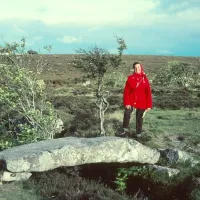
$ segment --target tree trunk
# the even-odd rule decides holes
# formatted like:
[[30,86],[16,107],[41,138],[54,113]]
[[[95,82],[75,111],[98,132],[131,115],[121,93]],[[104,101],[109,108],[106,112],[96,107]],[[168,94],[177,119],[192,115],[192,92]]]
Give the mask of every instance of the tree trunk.
[[104,120],[105,122],[104,115],[105,111],[108,109],[109,105],[109,104],[106,99],[101,93],[102,83],[102,78],[101,76],[98,80],[98,88],[96,96],[97,96],[97,101],[96,105],[97,105],[99,109],[100,125],[100,134],[101,136],[105,136],[106,134],[104,127]]

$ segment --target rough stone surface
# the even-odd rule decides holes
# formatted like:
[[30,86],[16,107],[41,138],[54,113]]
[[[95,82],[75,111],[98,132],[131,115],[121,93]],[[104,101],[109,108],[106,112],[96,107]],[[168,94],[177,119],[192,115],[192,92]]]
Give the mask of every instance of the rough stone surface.
[[25,180],[29,179],[32,174],[30,173],[25,173],[27,172],[23,173],[13,173],[5,171],[2,176],[1,179],[1,181],[9,182],[12,181],[16,181]]
[[55,133],[59,133],[63,130],[64,126],[64,122],[59,118],[57,119],[56,120],[54,126],[54,131],[53,135]]
[[170,149],[166,149],[161,151],[160,152],[162,157],[163,157],[171,164],[177,163],[179,159],[178,150]]
[[174,164],[178,163],[183,162],[183,163],[188,161],[188,163],[189,161],[192,167],[196,165],[198,162],[199,161],[194,159],[192,154],[187,153],[187,152],[176,149],[161,149],[159,150],[161,155],[160,159],[161,158],[165,158],[164,159],[170,163],[168,164]]
[[116,162],[120,163],[131,162],[144,163],[155,164],[159,160],[160,154],[156,149],[152,149],[148,147],[143,145],[136,141],[132,139],[121,138],[115,137],[107,137],[85,138],[68,137],[66,138],[62,138],[43,141],[38,142],[30,144],[23,145],[16,147],[0,152],[0,159],[5,160],[7,169],[11,172],[24,172],[45,171],[53,169],[58,167],[65,166],[73,166],[90,163],[103,163],[101,162],[109,163]]
[[180,173],[180,170],[178,169],[171,168],[155,165],[149,165],[149,167],[155,169],[157,173],[164,173],[168,174],[169,177],[176,175]]

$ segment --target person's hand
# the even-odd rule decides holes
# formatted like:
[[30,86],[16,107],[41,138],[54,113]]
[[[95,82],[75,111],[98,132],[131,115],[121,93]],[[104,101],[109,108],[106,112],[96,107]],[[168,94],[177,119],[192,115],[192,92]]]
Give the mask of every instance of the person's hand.
[[147,108],[146,111],[152,110],[151,109],[151,108]]
[[142,117],[143,119],[147,111],[148,112],[150,109],[151,111],[151,108],[147,108],[144,112]]
[[128,109],[131,109],[131,105],[126,105],[127,110]]

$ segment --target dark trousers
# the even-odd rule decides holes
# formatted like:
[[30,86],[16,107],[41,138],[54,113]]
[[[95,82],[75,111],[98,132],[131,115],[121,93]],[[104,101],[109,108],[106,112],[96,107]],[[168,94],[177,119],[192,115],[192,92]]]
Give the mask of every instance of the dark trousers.
[[[136,109],[136,134],[140,134],[142,131],[142,127],[143,119],[142,117],[145,110],[146,109]],[[124,128],[128,129],[130,120],[131,114],[133,111],[133,107],[132,107],[129,109],[125,108],[124,116],[123,121],[123,128]]]

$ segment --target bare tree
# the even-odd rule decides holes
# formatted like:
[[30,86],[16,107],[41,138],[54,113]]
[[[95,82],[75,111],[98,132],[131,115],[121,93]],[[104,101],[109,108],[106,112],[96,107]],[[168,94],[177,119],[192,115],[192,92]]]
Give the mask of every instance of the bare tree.
[[124,39],[122,38],[117,37],[118,48],[118,54],[116,55],[110,53],[106,50],[98,47],[97,46],[93,47],[88,50],[80,49],[75,52],[79,55],[77,55],[73,63],[74,67],[78,68],[79,69],[88,75],[88,76],[97,80],[96,99],[97,97],[96,104],[99,109],[100,125],[100,134],[101,136],[105,136],[104,121],[104,115],[106,110],[108,109],[109,105],[108,101],[106,99],[105,95],[102,90],[104,76],[108,68],[115,68],[119,67],[122,62],[122,56],[123,52],[126,48],[126,45]]

